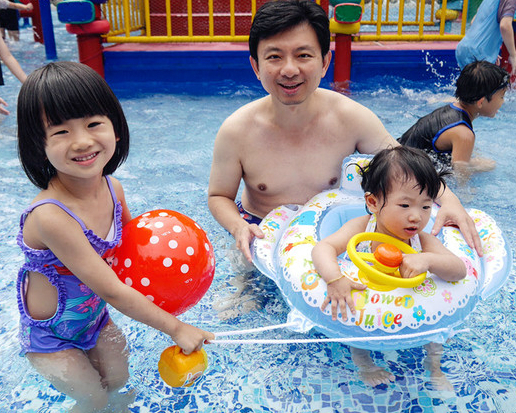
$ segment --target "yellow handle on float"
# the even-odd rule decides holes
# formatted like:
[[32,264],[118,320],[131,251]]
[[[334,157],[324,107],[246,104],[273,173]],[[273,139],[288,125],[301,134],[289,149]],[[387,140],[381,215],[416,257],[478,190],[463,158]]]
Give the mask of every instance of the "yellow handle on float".
[[[370,288],[380,291],[388,291],[397,288],[412,288],[422,283],[426,279],[427,271],[412,278],[401,278],[396,267],[382,264],[378,262],[373,253],[356,252],[356,246],[360,243],[366,241],[375,241],[382,242],[393,245],[404,253],[409,254],[417,253],[414,249],[407,244],[386,234],[367,232],[357,234],[350,239],[347,246],[347,253],[353,263],[358,267],[360,280]],[[372,266],[366,263],[371,262]]]

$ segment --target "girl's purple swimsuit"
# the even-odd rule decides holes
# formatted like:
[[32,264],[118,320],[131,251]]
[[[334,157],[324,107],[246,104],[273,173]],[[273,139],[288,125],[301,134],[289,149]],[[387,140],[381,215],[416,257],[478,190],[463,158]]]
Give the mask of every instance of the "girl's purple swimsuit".
[[[36,202],[23,212],[20,221],[20,231],[17,238],[17,243],[25,254],[26,262],[19,271],[17,283],[18,305],[20,313],[20,331],[19,336],[22,349],[22,355],[28,352],[50,353],[75,348],[86,350],[93,348],[100,332],[108,321],[109,317],[105,302],[68,270],[50,250],[36,250],[29,247],[23,242],[23,229],[26,218],[30,212],[41,205],[50,203],[59,206],[80,224],[91,245],[98,254],[105,259],[112,255],[112,249],[119,243],[122,231],[122,207],[117,199],[109,177],[105,177],[107,182],[114,205],[114,237],[110,242],[99,237],[86,227],[80,218],[59,201],[52,199],[47,199]],[[46,276],[52,285],[56,287],[58,295],[57,311],[49,320],[35,320],[29,314],[26,307],[25,296],[28,280],[28,271],[38,272]]]

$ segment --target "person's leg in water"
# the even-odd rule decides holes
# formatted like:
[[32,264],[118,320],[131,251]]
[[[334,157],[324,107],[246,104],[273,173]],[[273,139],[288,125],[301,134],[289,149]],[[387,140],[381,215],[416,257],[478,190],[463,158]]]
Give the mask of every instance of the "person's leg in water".
[[353,347],[350,347],[351,356],[353,361],[359,370],[359,376],[362,381],[367,384],[374,387],[383,384],[389,384],[395,380],[395,376],[391,373],[375,364],[371,356],[370,351]]
[[[263,308],[270,297],[274,296],[274,292],[277,288],[275,284],[257,271],[254,266],[247,261],[241,252],[237,249],[234,243],[227,252],[227,257],[230,262],[232,271],[235,275],[228,283],[237,289],[236,291],[214,303],[213,307],[218,313],[219,318],[224,319],[230,319]],[[241,217],[249,223],[259,225],[262,219],[244,210],[240,202],[237,202]]]
[[436,390],[443,391],[454,391],[453,385],[449,381],[441,369],[441,360],[443,352],[443,345],[438,343],[430,343],[425,346],[427,354],[424,363],[425,369],[429,371],[430,375],[431,384]]
[[[58,390],[77,401],[71,412],[90,412],[101,411],[109,407],[115,392],[124,386],[129,376],[128,369],[126,343],[124,335],[110,320],[103,329],[98,338],[96,346],[92,350],[85,351],[78,349],[69,349],[51,353],[27,353],[27,358],[37,371]],[[121,413],[125,409],[118,409]]]

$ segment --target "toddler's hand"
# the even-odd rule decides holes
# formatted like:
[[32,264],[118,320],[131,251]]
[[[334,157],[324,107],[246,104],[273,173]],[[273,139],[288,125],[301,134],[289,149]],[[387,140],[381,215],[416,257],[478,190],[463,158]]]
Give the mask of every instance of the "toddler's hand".
[[348,306],[352,314],[356,314],[354,302],[351,292],[354,289],[359,290],[363,290],[367,287],[362,284],[354,282],[345,277],[343,277],[327,286],[327,296],[321,306],[321,310],[324,311],[328,304],[331,304],[332,319],[337,320],[338,307],[340,308],[343,320],[346,321],[347,317],[346,305]]
[[420,274],[428,271],[428,265],[425,259],[424,252],[419,254],[404,254],[402,262],[399,268],[399,271],[402,278],[411,278],[415,277]]

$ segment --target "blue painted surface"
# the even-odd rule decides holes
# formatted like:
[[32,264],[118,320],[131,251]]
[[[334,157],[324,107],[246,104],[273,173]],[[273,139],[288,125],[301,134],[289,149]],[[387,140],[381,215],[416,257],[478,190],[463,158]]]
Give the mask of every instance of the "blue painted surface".
[[[230,80],[236,85],[259,85],[249,63],[249,54],[247,50],[237,51],[114,51],[107,49],[104,53],[106,79],[113,89],[155,92],[170,92],[204,94],[210,94],[205,90],[198,90],[198,82],[208,82],[215,87]],[[459,69],[455,59],[454,48],[442,50],[352,50],[351,85],[369,83],[377,77],[380,84],[384,76],[393,76],[408,81],[423,81],[428,88],[429,81],[439,87],[443,82],[448,84],[450,79],[458,77]],[[331,87],[333,80],[333,61],[322,83],[322,87]]]
[[40,15],[46,55],[47,60],[57,60],[57,55],[53,25],[50,4],[50,0],[39,0]]

